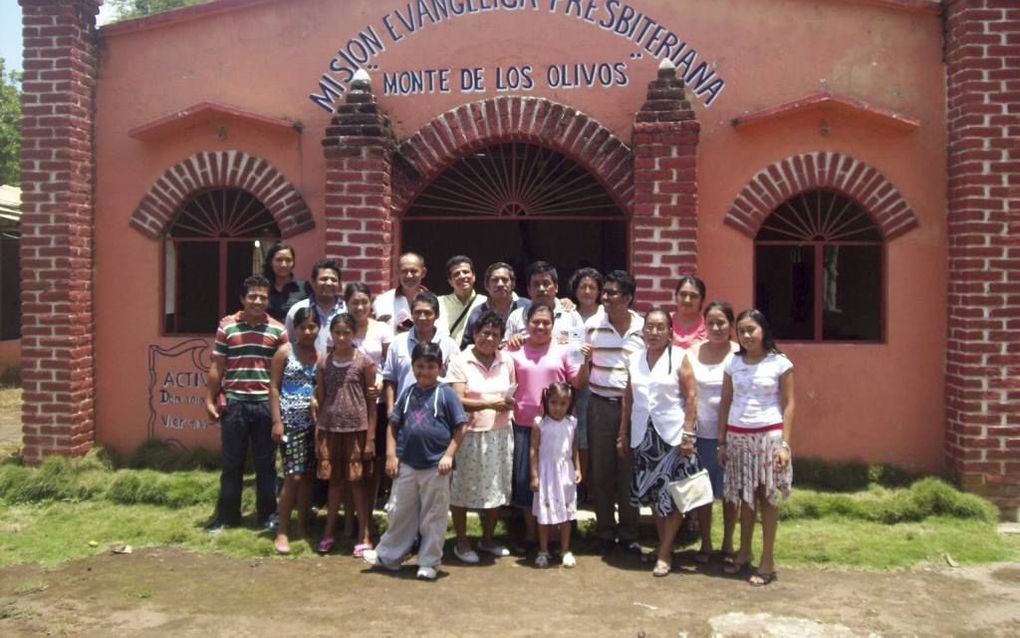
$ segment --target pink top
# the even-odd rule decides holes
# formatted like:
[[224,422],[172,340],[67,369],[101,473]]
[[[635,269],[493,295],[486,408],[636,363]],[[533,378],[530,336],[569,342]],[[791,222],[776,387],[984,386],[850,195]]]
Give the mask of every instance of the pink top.
[[542,349],[531,347],[526,343],[519,350],[509,353],[515,367],[518,388],[515,394],[516,405],[514,411],[514,424],[530,428],[534,423],[536,418],[542,416],[542,391],[552,383],[559,381],[571,382],[579,371],[579,367],[570,363],[570,349],[552,343]]
[[[474,345],[459,354],[451,358],[446,377],[448,383],[465,383],[465,398],[493,401],[504,397],[511,384],[516,383],[516,374],[514,364],[509,354],[498,350],[491,366],[486,367],[474,356]],[[511,412],[487,409],[467,412],[470,420],[465,428],[469,431],[480,432],[509,427],[511,423]]]
[[688,349],[697,341],[707,340],[707,330],[702,316],[698,315],[698,321],[693,325],[686,328],[679,325],[676,313],[674,313],[672,318],[673,326],[673,345],[684,349]]

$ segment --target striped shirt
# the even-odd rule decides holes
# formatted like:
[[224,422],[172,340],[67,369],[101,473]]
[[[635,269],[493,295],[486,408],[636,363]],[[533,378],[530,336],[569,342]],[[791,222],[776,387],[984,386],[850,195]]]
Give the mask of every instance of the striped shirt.
[[257,325],[251,325],[241,320],[242,312],[223,317],[218,327],[212,356],[224,357],[224,373],[222,381],[222,388],[228,400],[245,401],[268,401],[271,361],[279,346],[289,341],[283,324],[266,315],[266,321]]
[[594,394],[607,398],[619,398],[623,396],[627,383],[627,363],[629,355],[645,347],[642,335],[643,320],[634,310],[628,310],[630,317],[630,325],[622,336],[609,322],[609,314],[603,313],[594,315],[585,323],[586,340],[592,347],[591,369],[589,375],[589,386]]

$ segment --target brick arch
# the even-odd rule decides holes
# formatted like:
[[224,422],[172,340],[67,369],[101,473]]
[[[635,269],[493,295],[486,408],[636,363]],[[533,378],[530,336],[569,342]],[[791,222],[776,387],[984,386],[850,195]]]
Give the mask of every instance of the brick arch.
[[468,153],[494,144],[511,141],[528,141],[564,154],[591,172],[607,190],[622,210],[628,214],[632,211],[633,191],[633,156],[631,148],[593,118],[578,110],[543,98],[509,96],[492,98],[460,106],[437,116],[399,145],[398,152],[400,173],[395,175],[393,194],[395,210],[403,211],[425,187],[446,168]]
[[166,233],[179,206],[197,191],[209,188],[238,188],[249,192],[263,203],[273,216],[284,238],[314,228],[314,220],[307,205],[299,193],[280,171],[263,159],[240,150],[226,150],[197,153],[170,168],[156,181],[131,215],[130,224],[151,239],[157,239]]
[[754,239],[766,217],[784,201],[802,192],[822,188],[834,190],[858,202],[874,219],[886,240],[891,240],[918,226],[918,218],[901,194],[882,173],[860,160],[834,152],[816,152],[792,156],[765,168],[754,176],[737,197],[725,217],[726,223]]

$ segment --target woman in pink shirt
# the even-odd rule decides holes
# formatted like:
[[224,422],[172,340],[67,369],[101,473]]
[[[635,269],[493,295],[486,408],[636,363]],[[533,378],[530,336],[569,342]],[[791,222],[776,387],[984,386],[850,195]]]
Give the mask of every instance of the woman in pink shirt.
[[537,537],[536,521],[532,513],[532,492],[530,488],[530,470],[529,454],[532,425],[543,415],[542,390],[554,382],[569,382],[577,389],[587,387],[591,348],[587,343],[581,346],[583,360],[579,366],[571,362],[569,348],[552,343],[553,309],[546,304],[539,302],[532,304],[527,313],[528,337],[521,348],[509,354],[513,360],[518,385],[514,397],[515,402],[513,416],[514,441],[511,504],[523,510],[526,524],[525,545],[535,544]]
[[678,282],[675,290],[676,310],[672,317],[673,335],[673,345],[688,350],[693,344],[707,339],[707,332],[704,319],[701,313],[706,295],[706,285],[701,279],[693,275],[684,275]]
[[506,325],[499,314],[489,311],[481,315],[472,326],[474,344],[452,359],[447,374],[447,380],[459,396],[469,418],[464,439],[457,452],[451,487],[451,510],[456,536],[453,552],[460,561],[471,564],[480,562],[467,537],[466,516],[468,509],[481,510],[483,533],[477,550],[499,557],[508,556],[509,551],[495,542],[493,537],[499,507],[509,503],[511,494],[513,433],[511,427],[511,411],[514,406],[512,392],[516,382],[515,368],[509,354],[499,349]]

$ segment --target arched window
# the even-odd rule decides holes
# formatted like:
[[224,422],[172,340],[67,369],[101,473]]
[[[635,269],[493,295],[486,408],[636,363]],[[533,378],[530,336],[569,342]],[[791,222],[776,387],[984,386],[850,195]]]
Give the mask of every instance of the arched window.
[[221,188],[202,191],[193,195],[180,206],[165,238],[165,255],[164,332],[168,334],[194,333],[211,334],[215,329],[219,318],[238,308],[242,284],[245,278],[262,270],[262,254],[281,234],[271,214],[261,201],[246,191],[234,188]]
[[755,305],[767,315],[779,339],[809,341],[881,341],[884,336],[884,241],[879,228],[869,214],[854,200],[829,190],[814,190],[796,195],[779,205],[765,220],[755,238]]

